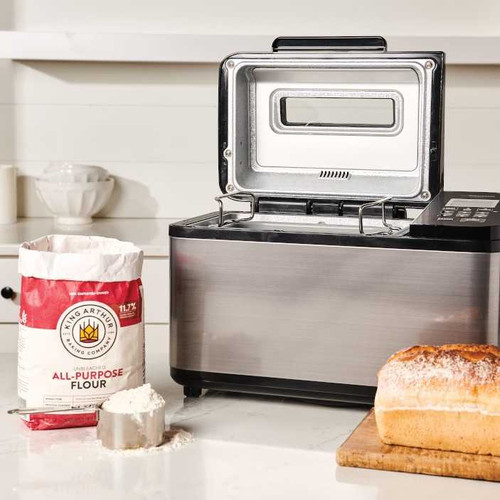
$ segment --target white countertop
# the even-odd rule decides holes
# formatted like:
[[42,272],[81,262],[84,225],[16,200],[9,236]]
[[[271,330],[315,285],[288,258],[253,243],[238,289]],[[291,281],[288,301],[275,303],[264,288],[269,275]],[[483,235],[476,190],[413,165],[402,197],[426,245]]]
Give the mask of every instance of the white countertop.
[[96,218],[91,225],[71,226],[59,226],[55,224],[53,218],[20,218],[17,223],[8,225],[0,225],[0,256],[17,256],[19,246],[22,242],[35,239],[39,237],[51,234],[73,234],[105,236],[133,242],[143,250],[146,257],[169,257],[169,245],[168,230],[169,224],[178,219],[154,219]]
[[194,433],[195,441],[176,451],[159,451],[149,454],[123,456],[111,453],[96,446],[95,428],[42,431],[31,431],[24,427],[18,417],[7,415],[6,410],[16,405],[16,356],[11,354],[0,355],[0,494],[1,500],[16,499],[84,500],[101,499],[238,500],[275,499],[300,500],[339,499],[420,499],[497,499],[500,494],[500,484],[477,481],[338,467],[335,462],[335,451],[363,417],[366,411],[271,398],[236,395],[211,391],[198,400],[183,401],[182,390],[168,377],[168,361],[164,354],[150,353],[147,378],[168,402],[167,413],[171,422]]

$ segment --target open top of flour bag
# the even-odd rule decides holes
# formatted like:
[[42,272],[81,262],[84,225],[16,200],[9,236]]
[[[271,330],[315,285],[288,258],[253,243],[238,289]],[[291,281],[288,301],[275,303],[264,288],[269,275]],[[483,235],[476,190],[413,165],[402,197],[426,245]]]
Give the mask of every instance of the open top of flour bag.
[[139,278],[141,274],[143,261],[143,252],[132,243],[110,238],[95,236],[61,235],[50,235],[22,244],[19,251],[19,273],[25,276],[47,279],[100,281],[128,281]]

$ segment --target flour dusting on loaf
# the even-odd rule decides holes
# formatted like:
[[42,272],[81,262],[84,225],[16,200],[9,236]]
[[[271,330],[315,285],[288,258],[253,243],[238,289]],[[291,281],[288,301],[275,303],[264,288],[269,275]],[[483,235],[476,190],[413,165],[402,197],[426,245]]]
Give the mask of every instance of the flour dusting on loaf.
[[425,384],[443,382],[448,382],[472,385],[500,384],[500,350],[497,346],[487,345],[463,344],[452,344],[439,347],[431,346],[417,346],[401,351],[391,356],[379,373],[379,384],[391,384],[402,386],[409,384]]
[[381,369],[378,376],[378,387],[375,403],[375,413],[380,436],[384,443],[500,455],[500,348],[490,345],[455,344],[440,346],[415,346],[394,354]]

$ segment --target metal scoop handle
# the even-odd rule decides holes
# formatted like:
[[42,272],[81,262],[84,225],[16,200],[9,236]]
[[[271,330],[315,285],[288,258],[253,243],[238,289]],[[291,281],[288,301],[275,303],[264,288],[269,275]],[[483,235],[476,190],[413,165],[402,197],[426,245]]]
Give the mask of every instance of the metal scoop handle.
[[6,412],[9,414],[16,414],[21,415],[36,414],[45,413],[68,412],[76,412],[94,411],[100,408],[97,404],[85,407],[76,407],[72,406],[64,407],[51,407],[25,408],[21,408],[11,409]]

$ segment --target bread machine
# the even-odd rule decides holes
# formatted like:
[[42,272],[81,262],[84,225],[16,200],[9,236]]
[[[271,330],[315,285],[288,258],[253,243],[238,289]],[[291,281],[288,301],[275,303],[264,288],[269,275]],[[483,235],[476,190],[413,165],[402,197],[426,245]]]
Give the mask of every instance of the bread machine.
[[216,197],[219,211],[171,224],[171,374],[189,396],[198,396],[202,387],[369,404],[374,398],[377,371],[394,351],[416,344],[473,343],[498,343],[500,291],[500,240],[499,193],[443,192],[442,157],[444,58],[443,52],[388,52],[383,37],[343,37],[339,38],[277,38],[270,53],[240,53],[229,56],[221,63],[219,87],[219,181],[222,194]]

